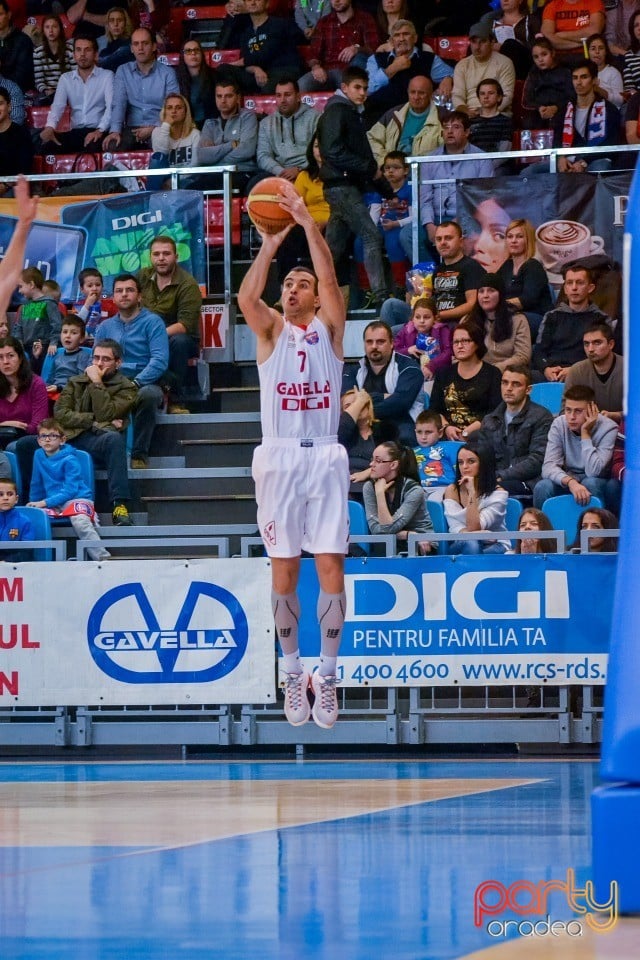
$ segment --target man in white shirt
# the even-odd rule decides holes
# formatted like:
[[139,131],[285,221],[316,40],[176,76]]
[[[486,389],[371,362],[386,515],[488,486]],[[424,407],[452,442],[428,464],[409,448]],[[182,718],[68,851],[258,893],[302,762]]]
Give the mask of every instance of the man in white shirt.
[[[105,133],[110,127],[114,77],[112,71],[97,67],[98,53],[97,41],[93,38],[75,37],[73,51],[76,68],[72,71],[61,75],[45,127],[40,134],[43,151],[69,153],[85,151],[100,151]],[[67,105],[71,111],[71,130],[63,133],[56,129]]]

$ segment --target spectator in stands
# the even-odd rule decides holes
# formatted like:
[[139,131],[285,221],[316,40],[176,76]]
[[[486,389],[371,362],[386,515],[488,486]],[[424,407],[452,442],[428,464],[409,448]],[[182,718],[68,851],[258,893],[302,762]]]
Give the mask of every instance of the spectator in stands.
[[[97,529],[93,493],[83,476],[79,462],[73,450],[66,448],[66,438],[60,424],[54,418],[46,418],[39,423],[37,436],[38,448],[34,454],[32,475],[27,506],[43,510],[50,516],[68,518],[76,535],[83,540],[100,541],[100,536]],[[89,558],[100,561],[111,557],[105,548],[97,545],[88,549]]]
[[624,57],[629,50],[629,29],[630,19],[638,10],[637,0],[617,0],[616,4],[605,10],[605,35],[612,54],[617,57]]
[[632,14],[629,20],[629,32],[630,36],[629,49],[625,54],[623,72],[623,80],[624,92],[627,94],[633,94],[640,90],[640,9]]
[[[403,233],[404,229],[411,226],[412,190],[408,179],[409,169],[405,155],[399,151],[392,151],[385,157],[382,169],[382,173],[390,188],[391,196],[384,196],[374,190],[364,196],[371,216],[381,234],[386,253],[396,277],[399,269],[403,280],[406,267],[410,265],[411,257],[410,231]],[[362,262],[362,241],[356,236],[354,247],[354,256],[357,262]],[[403,237],[408,237],[407,250],[403,245]]]
[[103,144],[104,150],[123,149],[150,149],[152,129],[159,125],[160,112],[168,93],[180,93],[174,69],[157,61],[157,46],[152,34],[147,28],[139,28],[131,35],[131,47],[135,62],[121,64],[116,71],[113,94],[113,106],[110,131]]
[[410,21],[418,33],[415,23],[409,13],[409,5],[408,0],[378,0],[375,16],[380,36],[386,39],[377,48],[377,52],[389,52],[392,50],[391,34],[392,29],[399,19]]
[[124,7],[112,7],[107,11],[104,35],[98,38],[99,58],[98,63],[101,67],[115,71],[121,64],[131,62],[134,58],[131,49],[130,39],[133,29],[128,12]]
[[11,10],[6,0],[0,0],[0,75],[15,82],[25,93],[33,89],[34,85],[33,55],[34,49],[32,41],[13,24]]
[[245,93],[272,93],[277,82],[284,77],[298,79],[302,70],[302,63],[297,47],[304,42],[304,36],[298,29],[292,19],[272,16],[267,12],[268,0],[246,0],[246,7],[251,22],[239,42],[240,58],[231,65],[219,68],[219,75],[233,76]]
[[610,478],[612,456],[618,429],[614,422],[599,413],[592,388],[577,385],[564,391],[564,412],[554,419],[550,429],[542,471],[542,478],[534,490],[534,505],[542,509],[545,500],[556,495],[571,494],[579,505],[586,506],[592,495],[598,497],[611,509],[616,510],[619,505],[620,483]]
[[71,377],[81,374],[91,362],[91,350],[83,346],[85,338],[85,325],[83,320],[77,316],[72,314],[64,318],[60,335],[61,348],[53,357],[45,381],[47,385],[47,390],[50,395],[59,394]]
[[433,151],[442,144],[442,129],[436,105],[432,102],[433,84],[427,76],[415,76],[410,80],[407,93],[408,102],[401,106],[394,107],[382,115],[378,121],[366,133],[377,164],[381,167],[387,154],[393,150],[400,150],[406,155],[424,155]]
[[[370,466],[370,479],[364,483],[363,496],[368,526],[371,534],[395,534],[401,545],[408,539],[409,533],[428,534],[434,530],[426,505],[424,494],[419,479],[417,464],[413,450],[391,441],[385,441],[375,448]],[[424,555],[436,552],[436,543],[426,540],[418,543],[419,554]]]
[[499,81],[490,78],[479,83],[476,91],[480,106],[480,112],[470,120],[469,142],[483,151],[490,152],[498,152],[511,150],[513,129],[512,118],[501,111],[503,92]]
[[267,176],[278,176],[293,182],[307,165],[307,151],[310,142],[314,137],[319,117],[318,111],[302,102],[297,81],[291,78],[283,77],[275,86],[276,112],[265,117],[258,126],[257,157],[258,172],[252,179],[252,184]]
[[66,16],[74,26],[74,37],[78,36],[91,37],[95,39],[103,35],[105,31],[107,12],[109,8],[109,0],[77,0],[66,10]]
[[[97,66],[98,52],[96,40],[92,38],[76,37],[73,42],[73,54],[76,65],[74,70],[61,76],[56,89],[52,105],[48,114],[45,128],[40,132],[41,147],[47,151],[69,153],[101,150],[103,137],[109,128],[112,112],[114,80],[113,73]],[[71,112],[71,128],[67,133],[56,130],[67,105]]]
[[386,185],[388,195],[390,191],[374,159],[362,123],[361,112],[367,97],[368,77],[364,69],[349,66],[344,72],[341,88],[328,102],[317,126],[319,147],[322,160],[320,175],[324,185],[324,193],[330,209],[330,217],[326,233],[326,239],[336,264],[343,258],[350,235],[362,237],[364,262],[371,289],[369,305],[378,309],[388,296],[387,284],[382,258],[382,239],[371,219],[363,199],[363,191],[370,184],[381,193]]
[[28,267],[21,272],[18,287],[20,295],[27,301],[20,305],[12,330],[13,336],[20,340],[35,372],[40,373],[45,353],[54,354],[57,350],[62,318],[59,308],[53,299],[45,296],[43,289],[44,277],[41,271],[35,267]]
[[507,301],[511,307],[525,314],[529,323],[532,343],[535,341],[543,315],[553,307],[548,279],[542,264],[536,258],[535,231],[530,221],[520,218],[511,221],[506,230],[505,237],[509,256],[497,271],[504,283]]
[[437,87],[437,92],[447,99],[451,96],[453,70],[433,53],[420,49],[415,28],[410,21],[401,19],[392,26],[391,39],[392,48],[390,52],[375,52],[368,58],[366,67],[369,77],[369,92],[366,110],[367,116],[375,120],[384,112],[393,108],[407,100],[409,83],[412,78],[418,76],[428,76]]
[[169,340],[163,319],[142,306],[141,286],[137,278],[129,274],[120,274],[113,281],[113,299],[118,311],[115,316],[103,322],[97,330],[94,350],[103,340],[114,339],[123,346],[123,360],[122,369],[125,376],[132,380],[138,391],[134,405],[131,465],[133,469],[146,469],[149,464],[149,453],[157,412],[162,407],[169,359]]
[[[442,161],[424,164],[422,170],[420,205],[420,219],[430,243],[435,242],[436,228],[439,223],[456,219],[456,180],[470,178],[493,177],[494,167],[492,161],[483,158],[483,152],[469,143],[470,117],[464,112],[454,110],[443,116],[442,125],[444,144],[433,151],[431,156],[443,156]],[[456,156],[478,154],[478,158],[472,161],[456,160]]]
[[297,25],[304,35],[307,40],[311,39],[314,33],[317,24],[320,18],[328,14],[331,8],[330,0],[295,0],[294,17]]
[[586,268],[576,264],[565,269],[564,275],[563,292],[567,302],[560,302],[545,315],[542,328],[533,351],[533,364],[546,380],[553,382],[564,381],[570,367],[584,358],[583,338],[586,330],[596,323],[608,323],[608,317],[589,299],[595,288],[590,271]]
[[112,520],[114,525],[123,526],[131,525],[127,504],[131,496],[127,470],[126,437],[129,414],[139,397],[138,391],[132,382],[120,373],[123,358],[121,344],[112,339],[104,339],[93,347],[92,361],[83,373],[69,380],[55,406],[55,416],[60,422],[71,446],[89,452],[98,469],[106,469],[109,499],[112,505]]
[[441,415],[434,411],[428,409],[420,412],[417,417],[415,427],[418,446],[414,450],[417,462],[419,478],[424,492],[427,499],[442,499],[446,487],[455,480],[455,467],[443,444],[444,438],[445,423]]
[[[0,177],[14,177],[20,173],[27,174],[31,172],[33,160],[33,144],[29,132],[25,127],[19,126],[10,118],[11,104],[9,95],[6,90],[0,87]],[[12,195],[12,185],[0,181],[0,197]]]
[[[179,266],[176,243],[171,236],[159,235],[152,240],[150,247],[151,266],[142,269],[138,275],[141,289],[143,306],[163,319],[169,339],[169,370],[175,379],[173,392],[179,400],[183,400],[187,391],[187,382],[190,359],[197,357],[199,353],[200,314],[202,303],[201,291],[194,277]],[[169,413],[189,413],[187,409],[176,404],[169,406]]]
[[48,415],[48,399],[46,387],[42,379],[33,372],[22,343],[15,336],[9,336],[0,341],[0,448],[4,449],[10,443],[27,434],[36,434],[38,423]]
[[[320,156],[317,137],[315,134],[306,150],[306,169],[301,170],[296,179],[294,185],[319,228],[324,233],[330,214],[329,206],[324,197],[324,188],[320,176]],[[304,229],[295,223],[278,249],[276,257],[280,287],[291,269],[298,265],[312,266]],[[336,263],[336,270],[341,284],[347,280],[340,276],[342,265]]]
[[205,121],[219,115],[215,103],[215,88],[216,72],[206,62],[203,48],[197,39],[192,37],[183,44],[180,56],[180,60],[176,70],[180,91],[189,103],[192,115],[197,127],[201,130]]
[[513,62],[517,79],[524,79],[532,64],[530,49],[540,29],[540,17],[538,13],[530,13],[527,0],[501,0],[497,9],[491,10],[480,19],[480,23],[489,26],[495,38],[494,48]]
[[257,145],[258,121],[255,112],[242,108],[242,97],[239,86],[228,77],[218,77],[215,86],[216,106],[220,117],[207,120],[204,125],[197,152],[196,164],[212,166],[223,164],[234,164],[239,172],[233,175],[234,183],[243,190],[256,168],[255,160]]
[[[495,465],[491,451],[481,446],[465,444],[458,450],[456,462],[456,481],[448,486],[444,494],[443,505],[449,531],[455,534],[485,531],[506,532],[506,511],[508,495],[506,490],[499,485],[496,476]],[[504,554],[510,545],[508,541],[460,540],[448,543],[448,553],[469,555],[488,554]]]
[[616,108],[620,109],[623,102],[622,92],[623,88],[623,82],[621,72],[612,64],[610,48],[603,34],[595,34],[590,37],[587,47],[589,59],[593,61],[598,69],[598,73],[594,88],[596,96],[609,100]]
[[484,334],[487,351],[484,357],[485,362],[492,364],[502,372],[509,363],[528,365],[531,358],[531,337],[527,319],[523,313],[513,311],[506,300],[504,283],[498,274],[486,273],[480,278],[477,294],[477,301],[467,318],[467,322],[477,324]]
[[526,365],[508,364],[502,372],[501,385],[502,400],[494,410],[483,417],[478,439],[490,447],[495,457],[498,482],[512,497],[531,497],[533,490],[541,475],[548,435],[553,418],[548,409],[530,400],[531,386],[531,373]]
[[23,126],[27,119],[25,95],[18,85],[12,81],[8,79],[0,77],[0,88],[6,91],[10,99],[10,116],[13,123],[19,126]]
[[380,438],[376,439],[374,428],[377,424],[374,414],[372,400],[366,390],[354,387],[341,396],[341,411],[338,429],[338,440],[347,450],[349,460],[350,482],[350,498],[361,499],[363,484],[370,476],[370,466],[374,450]]
[[493,33],[490,25],[480,22],[470,28],[469,35],[471,54],[457,63],[454,72],[452,101],[454,109],[466,112],[473,116],[480,112],[480,103],[477,96],[477,90],[479,82],[489,78],[498,80],[503,90],[503,100],[501,106],[503,112],[510,113],[515,86],[515,72],[512,60],[500,53],[494,52],[492,44]]
[[166,28],[169,22],[171,14],[171,0],[129,0],[129,11],[134,29],[144,27],[150,30],[161,50],[166,50],[168,41],[166,34]]
[[[540,510],[531,507],[524,510],[520,516],[518,523],[518,532],[526,532],[550,531],[554,528],[548,517]],[[546,539],[528,538],[516,541],[514,554],[541,554],[557,552],[557,541],[553,538]]]
[[[597,96],[596,92],[597,66],[591,60],[583,59],[572,68],[572,81],[575,92],[575,99],[569,102],[565,110],[564,123],[561,131],[557,131],[556,144],[565,147],[577,147],[614,145],[620,142],[620,115],[615,106],[607,99]],[[600,157],[590,162],[586,157],[560,156],[557,163],[558,172],[581,173],[586,171],[595,172],[609,169],[611,165],[610,159]]]
[[[179,167],[189,167],[194,166],[201,135],[192,118],[188,101],[182,94],[168,94],[160,115],[160,126],[153,128],[151,139],[153,152],[149,166],[156,169],[170,166]],[[149,189],[162,189],[165,177],[149,178]]]
[[432,380],[436,372],[449,366],[452,358],[450,330],[446,324],[440,321],[435,300],[428,298],[420,298],[412,304],[410,319],[394,337],[394,348],[398,353],[414,357],[419,363],[425,380]]
[[332,11],[319,20],[312,38],[308,61],[311,71],[300,77],[300,89],[304,92],[328,90],[334,90],[341,85],[343,71],[357,57],[370,56],[376,49],[381,39],[374,19],[370,15],[354,7],[352,0],[331,0]]
[[365,354],[356,367],[345,370],[343,378],[343,393],[356,386],[367,391],[372,400],[375,418],[380,421],[389,421],[397,429],[399,442],[416,446],[414,420],[423,405],[421,396],[423,380],[419,365],[414,359],[397,353],[393,349],[393,336],[390,328],[382,321],[374,320],[365,329],[363,334]]
[[583,333],[583,346],[587,358],[573,364],[566,373],[565,385],[567,389],[575,385],[589,386],[594,392],[595,400],[601,414],[619,423],[621,423],[624,391],[623,378],[623,358],[614,352],[614,338],[610,326],[605,322],[592,324]]
[[582,55],[584,39],[603,31],[605,23],[603,0],[549,0],[543,8],[541,29],[544,36],[551,42],[555,49],[565,54]]
[[441,414],[446,421],[445,436],[448,440],[465,441],[471,434],[480,429],[482,419],[496,407],[500,401],[501,374],[496,367],[483,361],[486,350],[483,333],[476,324],[460,323],[454,330],[452,338],[454,364],[436,373],[430,401],[429,408]]
[[[619,522],[617,516],[609,510],[603,508],[593,507],[584,511],[579,518],[576,540],[572,546],[574,552],[581,552],[581,539],[580,535],[583,530],[594,530],[599,531],[619,529]],[[587,542],[586,553],[616,553],[618,549],[618,537],[590,537]]]
[[567,105],[575,94],[571,78],[571,71],[567,65],[557,63],[556,52],[548,38],[537,38],[532,48],[532,55],[534,63],[526,78],[522,96],[523,113],[522,122],[523,129],[561,129]]
[[[462,229],[456,221],[445,221],[435,228],[435,245],[440,261],[433,275],[433,296],[436,304],[439,321],[450,325],[456,323],[469,313],[476,301],[478,282],[484,271],[477,261],[465,255]],[[389,298],[383,305],[381,311],[381,319],[393,326],[405,323],[409,320],[412,304],[395,298]]]
[[115,314],[116,310],[112,300],[103,294],[104,286],[102,274],[96,268],[88,267],[80,271],[78,280],[81,296],[74,304],[74,310],[78,317],[84,321],[87,339],[92,342],[98,325],[106,318]]
[[[36,537],[30,520],[25,512],[18,505],[18,495],[16,483],[13,479],[3,477],[0,481],[0,542],[34,541]],[[28,561],[32,559],[32,554],[31,550],[15,551],[1,550],[0,555],[0,562],[15,562]]]
[[49,15],[43,19],[41,30],[43,39],[42,44],[36,47],[33,53],[34,76],[35,88],[38,94],[38,102],[42,104],[51,104],[60,76],[75,66],[73,55],[72,43],[65,39],[63,24],[58,15]]

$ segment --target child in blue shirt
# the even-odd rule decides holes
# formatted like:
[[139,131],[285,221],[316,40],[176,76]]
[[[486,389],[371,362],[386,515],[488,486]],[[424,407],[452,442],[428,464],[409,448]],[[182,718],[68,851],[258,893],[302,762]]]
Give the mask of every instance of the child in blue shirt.
[[431,496],[441,498],[446,487],[455,481],[455,466],[442,444],[445,426],[439,413],[433,411],[425,410],[420,413],[416,419],[415,430],[419,446],[414,449],[418,466],[419,477],[427,498]]
[[[65,436],[62,428],[57,420],[50,418],[41,421],[38,427],[38,438],[39,448],[34,454],[29,506],[44,509],[51,517],[68,517],[78,538],[101,541],[96,526],[96,516],[91,491],[85,482],[74,449],[65,447]],[[88,550],[90,558],[97,560],[106,560],[111,556],[103,546]]]
[[[0,542],[34,541],[36,538],[30,521],[27,515],[17,506],[18,496],[16,483],[11,479],[0,479]],[[0,561],[11,562],[27,561],[33,558],[31,551],[9,551],[1,550],[0,555]]]
[[80,317],[70,314],[63,320],[60,339],[63,352],[58,351],[53,358],[52,362],[46,377],[47,389],[50,397],[55,400],[71,377],[81,374],[92,361],[92,354],[90,348],[82,346],[85,338],[85,323]]

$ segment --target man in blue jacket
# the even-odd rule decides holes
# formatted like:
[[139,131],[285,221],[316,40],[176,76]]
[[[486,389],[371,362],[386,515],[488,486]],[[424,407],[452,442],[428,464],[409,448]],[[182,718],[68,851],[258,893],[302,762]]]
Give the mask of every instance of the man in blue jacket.
[[356,386],[367,391],[371,397],[376,420],[389,422],[397,428],[399,442],[414,448],[417,444],[415,433],[415,418],[424,406],[423,389],[423,376],[419,365],[413,358],[396,353],[393,349],[393,335],[390,327],[382,321],[374,320],[364,330],[365,357],[360,360],[357,368],[345,369],[342,388],[343,393]]
[[112,339],[120,343],[123,353],[122,374],[132,381],[139,391],[133,409],[133,442],[131,456],[132,469],[143,469],[149,466],[148,456],[157,414],[162,405],[164,397],[163,387],[169,361],[169,342],[164,321],[157,315],[142,306],[141,286],[139,280],[131,274],[121,274],[114,279],[112,299],[119,311],[115,316],[106,320],[97,328],[95,340],[96,346],[101,340]]

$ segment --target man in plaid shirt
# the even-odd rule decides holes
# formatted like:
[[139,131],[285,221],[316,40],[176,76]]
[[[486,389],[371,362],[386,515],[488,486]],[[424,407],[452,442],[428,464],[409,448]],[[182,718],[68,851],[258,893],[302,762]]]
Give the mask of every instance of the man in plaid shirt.
[[361,55],[363,67],[369,55],[373,53],[381,41],[375,21],[371,15],[363,11],[353,8],[352,0],[331,0],[332,11],[318,21],[312,40],[309,58],[310,72],[302,76],[299,82],[301,92],[306,92],[336,89],[341,83],[342,71],[351,64],[355,57]]

